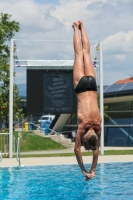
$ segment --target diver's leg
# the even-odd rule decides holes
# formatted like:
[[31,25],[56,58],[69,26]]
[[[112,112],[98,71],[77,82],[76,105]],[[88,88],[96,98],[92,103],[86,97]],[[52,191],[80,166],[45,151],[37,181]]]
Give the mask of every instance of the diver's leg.
[[95,79],[96,77],[96,76],[94,68],[91,60],[90,49],[90,43],[87,36],[86,32],[83,25],[82,21],[78,21],[80,25],[79,26],[81,33],[82,48],[83,52],[84,68],[84,72],[86,76],[90,75],[94,77]]
[[82,46],[81,39],[79,31],[79,24],[78,22],[74,22],[72,28],[73,26],[74,32],[73,42],[74,48],[75,57],[74,61],[73,74],[73,78],[74,88],[76,87],[80,79],[85,75],[84,72],[83,59],[83,55]]

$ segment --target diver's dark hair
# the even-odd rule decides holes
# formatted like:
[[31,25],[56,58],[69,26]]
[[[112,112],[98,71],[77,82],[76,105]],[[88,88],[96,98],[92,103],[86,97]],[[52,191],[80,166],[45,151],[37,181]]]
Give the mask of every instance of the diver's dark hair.
[[83,143],[85,150],[96,150],[96,146],[98,146],[98,138],[96,134],[94,133],[90,134],[88,137],[84,138],[83,139]]

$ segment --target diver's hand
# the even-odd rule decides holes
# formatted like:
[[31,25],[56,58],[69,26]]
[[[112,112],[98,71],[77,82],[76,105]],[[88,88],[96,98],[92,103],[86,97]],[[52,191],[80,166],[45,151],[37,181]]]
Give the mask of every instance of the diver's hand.
[[88,181],[95,177],[95,172],[94,171],[90,171],[90,172],[85,173],[85,177],[86,175],[85,181]]

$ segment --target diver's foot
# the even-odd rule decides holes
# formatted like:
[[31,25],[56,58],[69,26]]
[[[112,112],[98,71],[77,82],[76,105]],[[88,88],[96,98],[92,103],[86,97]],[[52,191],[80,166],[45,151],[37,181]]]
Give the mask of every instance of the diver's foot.
[[75,30],[75,28],[79,28],[79,22],[73,22],[72,28]]
[[83,28],[83,23],[80,19],[78,22],[79,24],[79,29]]

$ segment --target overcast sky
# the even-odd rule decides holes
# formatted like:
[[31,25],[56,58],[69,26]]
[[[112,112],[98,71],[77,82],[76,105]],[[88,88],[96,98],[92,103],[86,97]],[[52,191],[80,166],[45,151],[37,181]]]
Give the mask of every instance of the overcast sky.
[[[103,65],[104,85],[108,85],[112,84],[118,80],[127,78],[133,76],[133,0],[0,0],[0,13],[7,13],[12,15],[12,19],[20,23],[21,31],[14,36],[15,39],[24,39],[23,41],[19,40],[16,40],[18,59],[56,59],[73,59],[74,57],[72,40],[73,38],[73,32],[72,25],[73,21],[82,20],[88,35],[91,42],[91,53],[92,61],[96,56],[98,57],[95,47],[100,39],[103,44]],[[26,76],[24,68],[16,68],[17,75],[15,81],[17,83],[26,83]],[[65,42],[48,42],[26,41],[29,40],[68,40]]]

